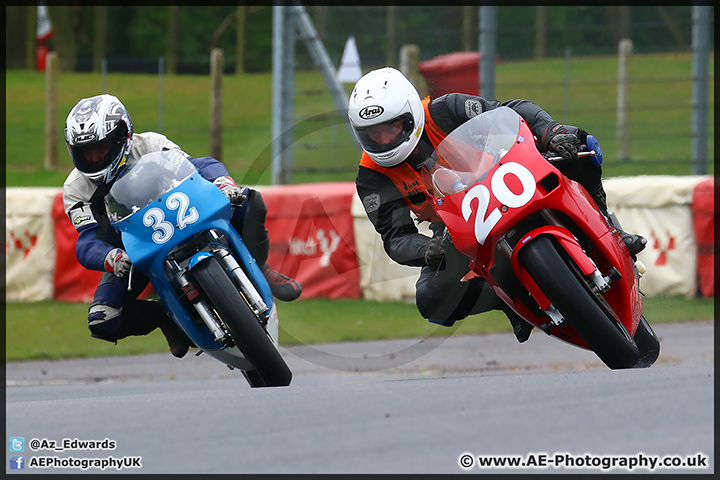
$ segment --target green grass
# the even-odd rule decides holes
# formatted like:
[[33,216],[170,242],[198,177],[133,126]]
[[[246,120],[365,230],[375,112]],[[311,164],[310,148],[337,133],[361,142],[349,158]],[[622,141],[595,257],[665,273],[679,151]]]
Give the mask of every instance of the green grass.
[[[576,57],[571,62],[568,122],[582,127],[600,139],[605,156],[604,176],[652,174],[690,175],[691,139],[692,57],[688,54],[634,55],[630,63],[632,161],[621,162],[616,159],[616,103],[617,61],[615,57]],[[6,183],[10,186],[60,186],[72,167],[62,135],[65,116],[80,98],[101,93],[102,81],[100,74],[61,72],[58,78],[58,168],[50,172],[44,170],[45,74],[36,71],[8,70],[6,76]],[[296,98],[295,105],[294,183],[329,181],[353,181],[359,155],[344,121],[337,113],[319,71],[298,71],[295,77]],[[271,74],[261,73],[223,76],[223,129],[222,158],[235,178],[245,184],[269,184],[271,161]],[[193,156],[207,155],[209,148],[209,76],[164,76],[162,132]],[[560,121],[565,121],[565,63],[561,58],[539,61],[500,62],[496,67],[496,95],[497,99],[526,98],[538,104]],[[159,130],[159,78],[153,75],[115,73],[107,76],[107,90],[120,98],[130,111],[136,131]],[[709,174],[714,172],[714,84],[711,79],[709,90],[710,97],[708,161]],[[715,64],[711,59],[710,73]],[[352,86],[344,85],[348,93]]]
[[[503,313],[496,311],[470,317],[449,328],[434,325],[421,318],[414,304],[409,303],[350,300],[309,299],[288,303],[278,302],[280,325],[280,344],[285,345],[397,338],[407,338],[446,335],[479,334],[510,331],[509,323]],[[163,335],[157,330],[144,337],[129,337],[115,344],[91,338],[87,326],[87,304],[48,301],[32,303],[6,303],[6,360],[11,361],[128,355],[168,351]],[[710,319],[714,317],[714,299],[688,299],[681,297],[654,297],[644,299],[644,314],[651,324]]]

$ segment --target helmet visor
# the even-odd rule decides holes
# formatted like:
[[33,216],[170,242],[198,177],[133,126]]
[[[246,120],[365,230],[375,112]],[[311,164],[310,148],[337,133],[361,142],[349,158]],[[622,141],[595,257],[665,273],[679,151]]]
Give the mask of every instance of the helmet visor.
[[90,174],[100,172],[106,169],[122,157],[126,146],[127,129],[123,122],[119,122],[119,126],[104,139],[90,144],[69,146],[75,166],[83,173]]
[[356,135],[364,150],[373,153],[381,153],[389,151],[395,148],[407,140],[414,130],[414,122],[411,114],[408,112],[393,119],[380,124],[364,127],[354,127]]

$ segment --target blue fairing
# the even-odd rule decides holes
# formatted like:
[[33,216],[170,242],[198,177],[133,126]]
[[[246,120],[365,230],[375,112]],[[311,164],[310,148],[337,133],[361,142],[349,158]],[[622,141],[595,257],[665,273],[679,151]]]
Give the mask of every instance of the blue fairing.
[[[186,305],[164,273],[164,260],[171,250],[193,238],[197,234],[212,229],[222,232],[227,240],[235,258],[253,280],[266,305],[272,310],[274,302],[270,289],[259,267],[230,221],[232,210],[230,203],[218,188],[196,172],[143,208],[113,223],[114,227],[121,232],[123,244],[135,268],[149,276],[155,289],[168,311],[193,342],[204,351],[221,350],[225,348],[214,341],[214,337],[204,324],[197,326],[187,311]],[[191,268],[207,254],[203,254],[193,261]]]

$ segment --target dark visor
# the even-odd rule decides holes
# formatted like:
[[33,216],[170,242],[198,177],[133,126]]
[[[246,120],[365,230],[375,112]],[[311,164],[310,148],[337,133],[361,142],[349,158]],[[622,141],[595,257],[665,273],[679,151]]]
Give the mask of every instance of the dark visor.
[[[82,172],[87,173],[95,173],[103,170],[113,163],[120,155],[125,146],[125,141],[127,134],[127,129],[124,123],[120,122],[119,126],[104,139],[91,145],[77,145],[71,147],[72,155],[75,166]],[[91,147],[98,147],[102,145],[109,145],[109,150],[102,160],[94,163],[89,161],[86,155],[86,151]]]
[[[379,153],[386,152],[395,148],[407,140],[413,132],[414,126],[412,115],[410,113],[406,113],[384,123],[367,127],[355,127],[355,131],[359,140],[366,151],[373,153]],[[383,134],[397,129],[397,134],[391,139],[384,137]],[[400,122],[399,129],[394,126],[395,122]],[[380,141],[384,141],[381,145]]]

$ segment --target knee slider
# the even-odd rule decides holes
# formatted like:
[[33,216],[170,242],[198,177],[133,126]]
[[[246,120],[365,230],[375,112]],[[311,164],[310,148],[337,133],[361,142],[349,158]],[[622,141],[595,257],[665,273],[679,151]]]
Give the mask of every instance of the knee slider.
[[118,335],[121,325],[122,320],[120,314],[120,310],[114,306],[100,304],[91,306],[88,317],[88,327],[91,332],[92,337],[112,342],[116,342],[120,338]]
[[[418,288],[416,292],[416,305],[418,310],[422,317],[428,319],[432,318],[445,319],[450,312],[447,311],[448,307],[445,303],[442,293],[436,289]],[[450,310],[454,308],[453,306]]]

